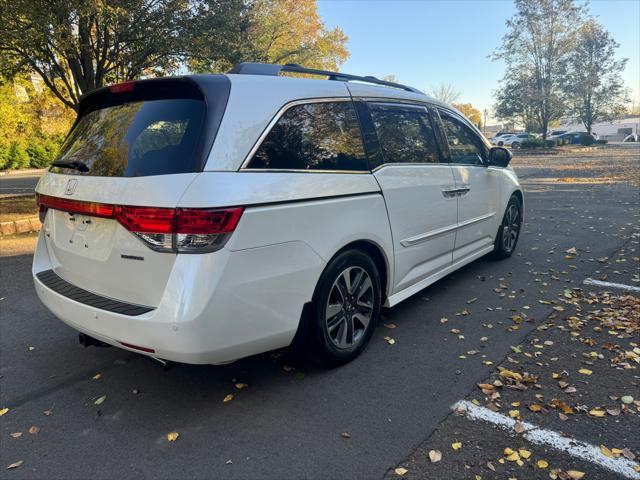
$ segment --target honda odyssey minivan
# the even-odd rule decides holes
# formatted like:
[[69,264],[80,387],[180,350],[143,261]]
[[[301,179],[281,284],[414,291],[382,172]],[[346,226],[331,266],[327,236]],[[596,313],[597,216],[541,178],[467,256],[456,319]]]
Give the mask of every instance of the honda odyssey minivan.
[[[407,86],[376,79],[289,66],[248,63],[235,66],[227,75],[194,75],[127,82],[91,92],[81,99],[76,121],[52,167],[42,176],[36,188],[42,225],[32,268],[38,297],[54,315],[78,331],[84,345],[104,343],[167,361],[201,364],[220,364],[296,343],[325,365],[338,365],[357,357],[370,339],[382,307],[393,306],[464,265],[489,253],[502,259],[513,254],[523,221],[523,192],[509,163],[511,152],[491,145],[460,112]],[[282,76],[283,71],[308,77]]]

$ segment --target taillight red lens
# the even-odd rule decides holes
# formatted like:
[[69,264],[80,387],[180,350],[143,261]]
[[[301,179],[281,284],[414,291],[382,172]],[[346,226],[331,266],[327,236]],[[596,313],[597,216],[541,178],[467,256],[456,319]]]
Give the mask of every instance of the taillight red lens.
[[[243,207],[219,209],[195,208],[165,208],[115,205],[81,201],[43,195],[38,195],[38,203],[41,210],[48,208],[90,216],[115,219],[127,230],[136,234],[152,248],[162,251],[196,251],[211,251],[222,246],[228,235],[234,231],[244,211]],[[171,237],[174,234],[178,234],[178,246]]]
[[115,218],[119,222],[128,230],[134,232],[159,233],[174,233],[176,210],[168,208],[139,207],[123,206],[118,208]]
[[189,234],[216,234],[229,233],[233,232],[237,225],[243,212],[243,208],[219,209],[186,209],[180,208],[177,212],[175,230],[176,233]]

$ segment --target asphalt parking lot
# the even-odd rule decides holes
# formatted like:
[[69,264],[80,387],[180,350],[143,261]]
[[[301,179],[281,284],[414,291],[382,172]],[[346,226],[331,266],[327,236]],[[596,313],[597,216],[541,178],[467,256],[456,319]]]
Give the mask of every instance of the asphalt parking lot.
[[[640,450],[640,362],[625,352],[639,351],[638,304],[631,303],[638,292],[584,283],[585,279],[639,287],[640,198],[638,194],[639,150],[635,147],[556,157],[518,157],[513,162],[526,191],[526,215],[517,255],[504,261],[481,259],[387,311],[366,352],[349,366],[325,371],[290,357],[286,351],[261,355],[224,366],[180,366],[166,372],[147,358],[112,348],[80,348],[76,333],[57,320],[39,303],[32,286],[30,240],[4,249],[0,262],[0,408],[9,408],[0,420],[0,478],[378,478],[480,479],[495,478],[578,478],[593,479],[640,478],[637,468]],[[567,448],[525,436],[530,426],[575,442]],[[594,446],[605,456],[579,456],[582,444]],[[622,325],[619,314],[592,313],[607,308],[625,312]],[[430,451],[439,451],[442,458],[434,463],[429,457]],[[476,418],[487,410],[496,415],[486,420]],[[524,425],[519,434],[506,419]],[[180,434],[173,442],[166,437],[171,431]]]

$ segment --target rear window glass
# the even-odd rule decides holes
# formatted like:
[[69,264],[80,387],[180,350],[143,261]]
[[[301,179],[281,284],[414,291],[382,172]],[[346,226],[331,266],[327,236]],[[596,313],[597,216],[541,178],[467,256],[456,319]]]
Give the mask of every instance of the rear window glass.
[[250,162],[249,168],[270,169],[313,170],[354,170],[359,171],[368,170],[359,126],[352,102],[328,102],[304,104],[291,107],[282,115],[262,143]]
[[[83,175],[131,177],[192,172],[201,170],[201,158],[197,153],[205,119],[205,102],[197,99],[178,98],[128,102],[90,111],[82,116],[64,143],[57,161],[66,163],[83,162],[90,170]],[[81,173],[77,170],[61,167],[52,167],[52,172]]]

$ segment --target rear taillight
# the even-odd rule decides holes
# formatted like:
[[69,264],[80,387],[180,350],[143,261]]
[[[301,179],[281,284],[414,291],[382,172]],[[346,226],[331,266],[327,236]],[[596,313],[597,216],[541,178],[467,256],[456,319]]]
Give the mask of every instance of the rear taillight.
[[38,195],[38,202],[41,213],[49,208],[64,211],[73,214],[115,219],[125,228],[134,234],[150,248],[157,251],[180,253],[205,253],[218,250],[224,245],[237,226],[244,209],[240,207],[219,209],[199,208],[163,208],[115,205],[80,201],[42,195]]

